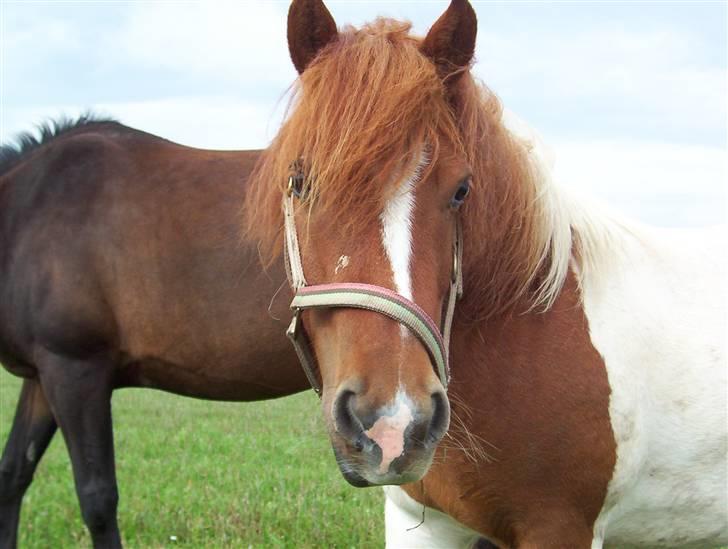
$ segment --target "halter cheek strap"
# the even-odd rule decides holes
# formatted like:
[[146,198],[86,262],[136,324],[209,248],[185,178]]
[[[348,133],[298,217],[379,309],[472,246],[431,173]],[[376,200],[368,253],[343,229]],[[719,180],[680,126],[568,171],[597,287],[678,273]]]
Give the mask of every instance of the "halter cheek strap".
[[290,284],[295,292],[307,285],[303,270],[295,222],[293,203],[294,196],[291,187],[292,183],[289,181],[289,189],[287,195],[284,199],[283,209],[284,213],[285,239],[284,255],[287,275]]
[[306,309],[327,308],[353,308],[373,311],[388,317],[407,327],[426,349],[439,380],[446,390],[450,378],[448,358],[449,339],[456,301],[462,294],[462,238],[460,222],[456,220],[453,247],[453,265],[450,285],[441,332],[430,316],[414,302],[389,289],[375,285],[355,283],[343,283],[307,285],[303,271],[293,209],[293,194],[290,190],[283,202],[285,226],[285,261],[288,278],[295,293],[291,306],[294,315],[286,334],[292,342],[305,373],[315,392],[320,396],[322,391],[316,357],[301,318],[301,312]]

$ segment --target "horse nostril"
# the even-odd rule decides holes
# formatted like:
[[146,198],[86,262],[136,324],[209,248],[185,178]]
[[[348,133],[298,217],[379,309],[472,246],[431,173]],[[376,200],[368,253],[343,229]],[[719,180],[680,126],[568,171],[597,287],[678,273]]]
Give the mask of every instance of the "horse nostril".
[[435,444],[439,442],[445,434],[449,426],[450,412],[449,404],[446,396],[443,391],[437,391],[431,395],[432,409],[432,416],[430,424],[428,440],[430,443]]
[[353,402],[356,396],[354,392],[349,390],[344,390],[337,396],[333,406],[333,414],[336,431],[345,438],[352,442],[356,449],[362,451],[366,445],[364,431],[364,427],[353,411]]
[[354,443],[356,450],[362,452],[360,451],[372,452],[374,448],[374,442],[362,431],[357,437]]

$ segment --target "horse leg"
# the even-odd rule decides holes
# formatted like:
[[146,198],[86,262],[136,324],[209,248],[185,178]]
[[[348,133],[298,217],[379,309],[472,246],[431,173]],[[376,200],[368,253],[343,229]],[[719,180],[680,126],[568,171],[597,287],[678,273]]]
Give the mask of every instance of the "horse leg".
[[63,435],[70,455],[76,488],[83,519],[90,532],[94,548],[120,548],[121,544],[116,515],[118,500],[118,494],[115,471],[111,407],[112,380],[115,366],[113,361],[101,357],[79,359],[46,353],[39,362],[40,379],[54,415]]
[[32,481],[35,469],[46,449],[56,430],[56,424],[38,380],[26,379],[23,383],[12,427],[0,463],[0,549],[10,549],[17,546],[17,532],[21,505],[24,494]]

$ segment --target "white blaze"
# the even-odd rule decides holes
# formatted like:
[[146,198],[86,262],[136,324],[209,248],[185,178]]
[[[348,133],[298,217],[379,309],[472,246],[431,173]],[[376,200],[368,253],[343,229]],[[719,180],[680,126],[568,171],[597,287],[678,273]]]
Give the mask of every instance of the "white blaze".
[[399,294],[411,300],[413,299],[410,271],[410,260],[412,249],[412,214],[415,204],[414,188],[428,159],[426,155],[422,154],[418,165],[410,177],[402,182],[392,198],[387,203],[381,215],[383,245],[392,269],[395,289]]

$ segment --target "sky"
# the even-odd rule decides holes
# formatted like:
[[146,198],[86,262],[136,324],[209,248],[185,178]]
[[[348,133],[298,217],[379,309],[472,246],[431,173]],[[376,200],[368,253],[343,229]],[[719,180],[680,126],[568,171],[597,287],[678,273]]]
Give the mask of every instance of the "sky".
[[[629,1],[525,1],[473,2],[480,25],[473,73],[498,94],[504,105],[533,127],[552,150],[557,181],[608,205],[627,216],[660,226],[699,226],[725,222],[728,181],[727,122],[728,73],[727,2]],[[266,1],[213,2],[151,1],[0,1],[0,141],[5,142],[38,123],[62,114],[73,116],[90,109],[116,118],[126,124],[190,146],[225,149],[263,148],[275,134],[285,111],[287,92],[296,75],[288,55],[285,31],[288,2]],[[326,3],[340,27],[349,24],[359,25],[381,14],[411,21],[415,32],[423,35],[448,4],[442,1],[331,1]]]

